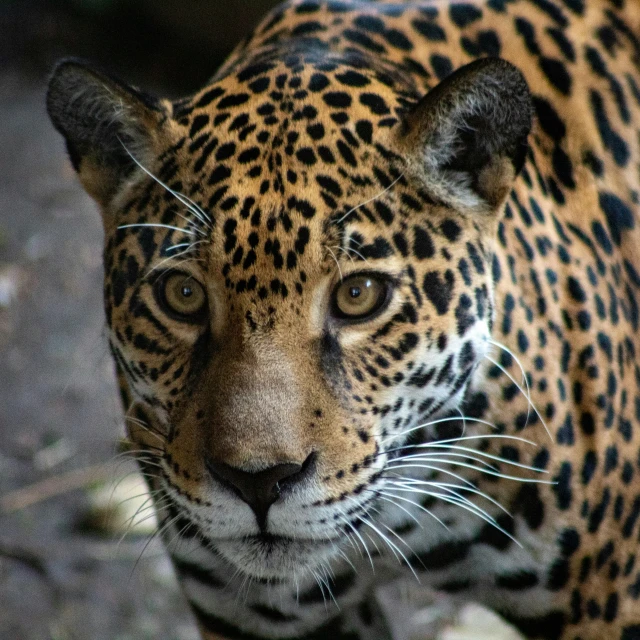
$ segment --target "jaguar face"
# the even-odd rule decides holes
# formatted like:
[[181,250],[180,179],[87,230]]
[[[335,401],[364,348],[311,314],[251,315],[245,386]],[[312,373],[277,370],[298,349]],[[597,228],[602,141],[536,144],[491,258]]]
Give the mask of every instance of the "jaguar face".
[[[388,467],[412,433],[430,434],[429,426],[461,407],[466,388],[488,350],[493,309],[491,264],[496,215],[523,160],[530,123],[529,92],[517,69],[497,59],[465,66],[421,100],[410,85],[363,65],[311,60],[293,54],[289,60],[263,59],[232,70],[192,98],[174,103],[152,99],[72,61],[62,65],[52,83],[48,105],[85,186],[101,205],[105,229],[105,302],[111,344],[125,398],[131,438],[145,451],[146,468],[167,527],[179,523],[178,536],[194,530],[237,570],[258,579],[284,579],[318,565],[339,553],[346,542],[383,531],[386,488],[396,472]],[[70,94],[77,96],[72,109],[61,110]]]

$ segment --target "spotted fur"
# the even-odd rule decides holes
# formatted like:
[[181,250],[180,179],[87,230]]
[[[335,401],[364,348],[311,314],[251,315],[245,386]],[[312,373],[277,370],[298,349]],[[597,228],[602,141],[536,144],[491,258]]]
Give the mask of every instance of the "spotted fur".
[[[388,631],[371,598],[375,585],[404,571],[439,589],[484,602],[514,622],[529,638],[637,640],[640,636],[640,566],[636,560],[640,528],[640,370],[638,363],[638,217],[640,106],[640,7],[630,0],[503,0],[388,3],[345,0],[295,0],[277,7],[236,50],[206,87],[182,101],[157,100],[77,61],[61,62],[51,81],[47,105],[85,187],[101,207],[105,229],[105,304],[111,344],[133,441],[155,498],[169,550],[205,638],[389,638]],[[304,464],[295,481],[286,481],[267,515],[260,518],[214,471],[218,462],[253,474],[280,463]],[[332,312],[332,292],[341,279],[358,272],[384,276],[390,296],[378,314],[356,323]],[[207,291],[204,313],[187,319],[168,312],[158,294],[165,272],[186,272]]]

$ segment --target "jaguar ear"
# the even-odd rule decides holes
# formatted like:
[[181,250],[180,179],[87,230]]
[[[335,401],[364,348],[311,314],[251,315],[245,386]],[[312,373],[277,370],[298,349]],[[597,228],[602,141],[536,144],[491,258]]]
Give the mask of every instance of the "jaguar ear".
[[70,159],[86,190],[99,204],[106,206],[136,167],[136,161],[144,164],[151,160],[155,142],[168,115],[168,111],[163,103],[75,59],[66,59],[57,65],[49,83],[47,98],[47,109],[54,126],[65,138]]
[[521,71],[502,59],[488,58],[479,60],[461,68],[443,81],[426,95],[413,109],[398,128],[396,142],[411,167],[425,182],[428,190],[438,200],[457,209],[487,213],[495,210],[501,205],[509,191],[515,177],[522,168],[527,152],[527,138],[532,125],[533,109],[529,89]]

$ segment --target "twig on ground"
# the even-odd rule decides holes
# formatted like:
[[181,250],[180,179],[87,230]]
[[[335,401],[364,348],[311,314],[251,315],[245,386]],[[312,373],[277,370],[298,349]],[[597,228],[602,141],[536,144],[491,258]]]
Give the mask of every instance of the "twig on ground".
[[26,566],[37,574],[49,588],[49,592],[54,606],[59,606],[61,599],[61,591],[58,585],[49,571],[42,554],[25,547],[0,541],[0,560],[4,558],[10,560],[17,562]]
[[17,561],[28,566],[43,577],[48,578],[48,574],[46,566],[43,559],[35,552],[29,549],[17,545],[9,544],[0,541],[0,558],[5,558]]
[[32,505],[73,490],[82,488],[94,482],[105,480],[114,473],[114,467],[112,462],[104,462],[82,468],[55,475],[4,495],[0,499],[0,512],[9,513],[21,510]]

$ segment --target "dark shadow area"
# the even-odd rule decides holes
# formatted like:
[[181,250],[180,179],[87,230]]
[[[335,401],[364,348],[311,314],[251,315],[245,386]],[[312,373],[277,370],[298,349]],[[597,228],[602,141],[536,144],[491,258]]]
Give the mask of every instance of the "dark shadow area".
[[7,64],[24,73],[37,74],[46,73],[59,58],[70,55],[87,58],[133,82],[168,91],[172,97],[195,90],[207,81],[228,53],[255,25],[266,11],[277,3],[272,0],[191,0],[184,2],[169,0],[0,0],[0,63],[4,69]]

